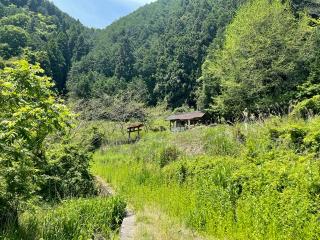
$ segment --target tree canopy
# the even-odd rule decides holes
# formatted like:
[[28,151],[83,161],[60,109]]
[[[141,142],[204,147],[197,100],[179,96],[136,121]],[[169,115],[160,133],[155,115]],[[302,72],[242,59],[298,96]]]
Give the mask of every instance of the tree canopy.
[[53,78],[54,82],[56,83],[55,87],[61,92],[65,91],[67,76],[73,62],[79,60],[88,53],[91,47],[94,30],[87,29],[80,23],[61,11],[50,2],[46,0],[28,0],[14,1],[0,0],[0,56],[5,59],[14,57],[25,58],[34,63],[38,62],[45,71],[45,74]]
[[[128,82],[143,81],[148,92],[147,104],[152,105],[165,100],[171,108],[186,104],[195,106],[195,92],[197,85],[197,79],[201,73],[201,66],[205,57],[207,48],[215,37],[222,32],[224,28],[231,20],[235,12],[243,1],[227,0],[161,0],[144,7],[114,23],[98,34],[97,41],[92,51],[78,63],[74,66],[70,73],[69,88],[74,97],[82,98],[83,96],[77,94],[77,84],[80,88],[86,84],[95,85],[95,80],[88,82],[88,77],[94,72],[106,78],[116,78],[118,82]],[[112,81],[105,81],[106,86]]]
[[234,19],[225,32],[225,40],[221,47],[210,52],[208,57],[203,66],[203,74],[201,79],[203,84],[199,100],[201,107],[211,107],[216,112],[232,119],[241,117],[243,111],[247,109],[251,112],[257,113],[261,112],[268,113],[276,112],[285,113],[285,109],[298,94],[298,87],[316,74],[313,73],[319,66],[315,67],[316,62],[309,60],[314,59],[315,48],[310,46],[318,42],[317,26],[312,25],[313,19],[303,13],[296,17],[290,3],[279,1],[256,0],[250,1],[241,8]]

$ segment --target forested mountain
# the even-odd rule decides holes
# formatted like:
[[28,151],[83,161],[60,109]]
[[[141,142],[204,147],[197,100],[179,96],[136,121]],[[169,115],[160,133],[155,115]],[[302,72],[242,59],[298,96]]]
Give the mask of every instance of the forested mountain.
[[289,1],[279,0],[160,0],[139,9],[133,13],[117,21],[102,31],[96,31],[85,28],[82,24],[63,13],[47,0],[0,0],[0,56],[4,59],[23,56],[32,63],[39,62],[47,75],[52,76],[59,91],[65,90],[67,75],[69,95],[74,99],[85,100],[95,111],[102,108],[103,112],[95,115],[111,115],[105,108],[122,103],[123,107],[135,102],[152,105],[165,101],[169,108],[179,107],[185,104],[202,109],[209,109],[214,113],[230,118],[238,118],[244,109],[257,113],[263,112],[282,111],[294,101],[300,101],[320,93],[319,81],[319,28],[320,4],[318,0]]
[[61,11],[47,0],[0,0],[0,55],[4,60],[14,57],[22,57],[27,59],[33,63],[38,62],[45,71],[46,75],[50,76],[55,80],[57,90],[64,91],[68,72],[73,62],[80,59],[89,52],[92,44],[91,40],[93,35],[94,30],[87,29],[82,24]]
[[76,98],[100,98],[105,95],[114,96],[120,91],[133,91],[135,96],[151,105],[164,100],[168,101],[168,107],[176,107],[187,104],[195,107],[197,80],[201,74],[201,66],[206,55],[207,48],[216,37],[222,33],[225,27],[231,20],[235,12],[243,1],[235,0],[160,0],[142,8],[112,24],[99,34],[97,43],[88,56],[84,58],[72,68],[69,80],[69,89]]

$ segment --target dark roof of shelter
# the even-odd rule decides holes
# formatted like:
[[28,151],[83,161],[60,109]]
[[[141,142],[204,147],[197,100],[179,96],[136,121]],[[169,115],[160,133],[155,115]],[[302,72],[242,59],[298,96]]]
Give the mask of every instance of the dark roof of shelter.
[[190,120],[194,119],[201,118],[206,114],[200,111],[195,111],[197,112],[184,113],[182,114],[172,115],[167,118],[167,121],[180,120]]

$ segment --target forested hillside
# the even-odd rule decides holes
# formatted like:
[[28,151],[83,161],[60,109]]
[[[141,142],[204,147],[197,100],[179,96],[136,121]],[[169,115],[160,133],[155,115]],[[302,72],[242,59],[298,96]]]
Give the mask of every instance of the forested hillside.
[[[225,27],[231,20],[235,12],[244,0],[160,0],[142,8],[112,24],[99,34],[98,40],[90,54],[72,68],[69,80],[69,89],[73,97],[85,99],[97,98],[101,100],[105,96],[113,96],[133,91],[138,100],[153,105],[166,99],[169,107],[178,107],[184,104],[195,106],[197,81],[201,74],[201,66],[206,55],[207,48],[216,37],[222,34]],[[109,105],[105,100],[102,105]]]
[[198,102],[198,106],[202,108],[209,108],[215,113],[230,119],[236,119],[241,117],[244,110],[259,115],[264,114],[278,114],[282,115],[288,113],[288,108],[298,101],[304,100],[319,94],[319,79],[320,56],[319,52],[320,34],[318,15],[319,3],[301,2],[294,1],[292,6],[290,2],[257,0],[247,2],[239,11],[231,24],[227,28],[224,36],[225,40],[221,45],[210,50],[206,61],[203,66],[202,87]]
[[289,106],[290,102],[303,100],[317,94],[318,55],[314,50],[319,48],[318,18],[320,14],[319,2],[315,0],[295,1],[262,1],[261,5],[259,1],[213,0],[161,0],[148,5],[121,19],[99,32],[86,28],[79,22],[73,19],[46,0],[32,1],[23,0],[17,1],[0,0],[0,57],[5,60],[13,57],[26,58],[32,63],[38,62],[48,76],[52,76],[58,90],[65,93],[67,77],[69,94],[74,99],[83,99],[87,102],[93,102],[93,110],[100,106],[112,106],[116,102],[136,102],[151,106],[164,101],[169,108],[179,107],[185,104],[194,108],[209,109],[214,113],[229,118],[238,118],[243,110],[248,109],[254,113],[278,111]]
[[49,1],[45,0],[0,0],[0,57],[5,60],[13,57],[26,58],[32,63],[40,63],[40,66],[45,70],[45,74],[53,78],[56,84],[56,88],[61,91],[64,91],[68,73],[74,61],[80,60],[82,56],[86,55],[89,51],[92,45],[92,38],[94,31],[86,28],[80,23],[61,11]]
[[[238,1],[232,0],[224,1],[216,0],[186,1],[161,0],[146,6],[114,23],[101,32],[92,51],[72,68],[69,77],[68,88],[73,99],[84,99],[91,104],[91,109],[95,109],[99,106],[110,106],[115,104],[114,99],[120,99],[120,102],[139,102],[150,106],[164,101],[169,108],[179,107],[185,104],[195,108],[210,109],[212,113],[231,119],[239,118],[245,108],[256,113],[284,112],[284,108],[288,108],[291,103],[318,94],[312,85],[317,82],[317,52],[313,50],[318,48],[319,36],[318,32],[319,2],[314,0],[304,1]],[[97,115],[110,115],[105,113]],[[123,96],[129,96],[125,100]]]

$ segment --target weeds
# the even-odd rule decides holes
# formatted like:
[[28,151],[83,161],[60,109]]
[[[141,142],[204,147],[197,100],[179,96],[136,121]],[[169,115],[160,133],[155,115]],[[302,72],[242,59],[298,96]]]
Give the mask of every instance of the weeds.
[[[320,170],[320,163],[318,159],[319,140],[316,128],[320,121],[319,117],[305,122],[300,120],[275,118],[260,122],[249,124],[239,124],[235,126],[220,126],[213,128],[200,128],[192,130],[192,135],[199,134],[200,138],[199,145],[205,145],[205,152],[198,155],[189,155],[183,154],[183,148],[186,144],[190,132],[174,134],[158,133],[147,134],[138,144],[121,147],[111,147],[107,153],[95,153],[93,171],[111,182],[125,198],[133,204],[136,209],[141,209],[146,205],[154,204],[163,210],[167,215],[178,219],[183,223],[194,229],[218,238],[243,239],[320,239],[320,233],[320,194],[319,190]],[[182,153],[159,167],[159,162],[163,156],[164,150],[174,143]],[[184,139],[181,147],[179,139]],[[297,151],[296,146],[303,150]],[[304,126],[301,132],[299,126]]]
[[75,239],[91,239],[98,236],[102,236],[110,240],[118,229],[125,215],[125,209],[126,205],[120,198],[96,198],[94,199],[85,199],[69,200],[54,208],[47,210],[39,209],[32,212],[27,212],[22,215],[20,222],[19,228],[12,227],[7,229],[7,231],[0,236],[1,239],[48,239],[52,240]]

